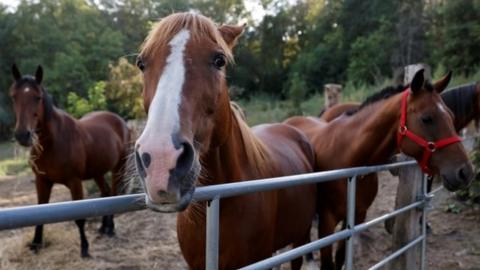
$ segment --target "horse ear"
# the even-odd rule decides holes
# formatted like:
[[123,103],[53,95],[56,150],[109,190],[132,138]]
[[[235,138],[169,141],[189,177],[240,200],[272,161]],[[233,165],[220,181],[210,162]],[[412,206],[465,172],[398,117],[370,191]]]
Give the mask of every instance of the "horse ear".
[[41,84],[43,77],[43,69],[41,65],[38,65],[35,75],[35,79],[38,84]]
[[410,88],[413,94],[420,92],[423,87],[425,81],[424,78],[424,69],[419,69],[415,74],[410,84]]
[[12,71],[13,78],[17,81],[21,79],[21,77],[22,77],[20,72],[16,64],[13,64],[11,69]]
[[449,71],[444,77],[436,81],[433,86],[434,86],[435,91],[436,91],[439,93],[446,89],[451,79],[452,75],[452,71]]
[[220,32],[223,38],[227,44],[230,48],[233,48],[236,44],[237,39],[241,36],[244,31],[246,24],[244,24],[240,26],[227,25],[223,25],[218,29]]

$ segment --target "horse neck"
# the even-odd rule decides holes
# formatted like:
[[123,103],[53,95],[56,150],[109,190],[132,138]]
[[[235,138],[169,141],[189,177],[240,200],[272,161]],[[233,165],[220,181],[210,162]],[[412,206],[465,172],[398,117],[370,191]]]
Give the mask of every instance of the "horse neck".
[[348,154],[351,165],[369,165],[387,162],[390,157],[395,154],[397,145],[396,138],[399,125],[400,113],[401,93],[390,98],[370,105],[362,109],[355,114],[349,117],[349,121],[345,130],[349,130],[349,132],[342,132],[342,136],[346,136],[344,141],[353,142],[352,153],[350,150]]
[[59,135],[58,134],[64,124],[63,120],[64,116],[56,108],[52,108],[51,116],[47,119],[45,119],[39,123],[36,133],[38,137],[40,143],[44,148],[49,145],[54,143]]
[[[218,121],[216,125],[221,124],[222,128],[216,128],[212,137],[214,141],[212,141],[210,149],[201,157],[202,171],[202,177],[199,178],[200,185],[207,185],[239,181],[254,178],[259,178],[263,177],[261,168],[258,166],[264,162],[259,162],[258,158],[262,158],[265,156],[257,157],[257,161],[248,153],[249,149],[255,149],[259,150],[264,154],[263,145],[258,145],[259,143],[254,135],[249,133],[251,130],[246,127],[242,119],[231,109],[229,101],[224,104],[223,112],[222,121]],[[248,132],[251,136],[243,136]],[[217,140],[221,140],[220,144]]]

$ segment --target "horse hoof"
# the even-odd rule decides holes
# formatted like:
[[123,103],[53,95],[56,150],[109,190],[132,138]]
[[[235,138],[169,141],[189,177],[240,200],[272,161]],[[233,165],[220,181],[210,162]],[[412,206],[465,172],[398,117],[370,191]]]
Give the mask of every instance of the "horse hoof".
[[106,232],[104,233],[109,237],[113,237],[115,236],[115,232],[113,228],[107,228]]
[[91,256],[88,251],[82,251],[81,253],[81,257],[85,259],[91,258]]
[[29,249],[32,251],[33,251],[33,253],[37,254],[40,249],[41,249],[42,245],[41,243],[32,243],[28,245]]
[[98,230],[98,233],[101,234],[105,234],[107,229],[106,228],[105,226],[101,226]]

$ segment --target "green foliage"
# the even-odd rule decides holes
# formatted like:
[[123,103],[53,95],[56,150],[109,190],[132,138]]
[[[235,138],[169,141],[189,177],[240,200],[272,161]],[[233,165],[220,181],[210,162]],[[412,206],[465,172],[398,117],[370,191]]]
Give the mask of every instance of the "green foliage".
[[131,64],[126,59],[122,58],[118,60],[117,65],[110,65],[110,75],[106,85],[106,94],[108,109],[121,115],[128,119],[133,119],[145,117],[143,106],[143,100],[140,94],[143,86],[143,77],[137,67]]
[[[178,11],[196,11],[214,19],[218,23],[238,24],[245,18],[248,25],[235,50],[235,64],[228,67],[228,82],[236,96],[243,100],[266,99],[280,100],[268,108],[279,113],[279,117],[259,116],[259,119],[279,119],[290,113],[318,113],[312,100],[322,101],[323,84],[328,83],[344,84],[344,99],[357,100],[375,89],[372,85],[380,85],[385,81],[391,81],[392,73],[405,65],[420,61],[430,64],[435,71],[435,78],[448,69],[454,72],[453,83],[464,82],[472,77],[477,79],[480,62],[480,4],[479,0],[431,1],[408,0],[404,1],[364,0],[337,1],[317,0],[263,0],[259,3],[266,9],[264,18],[256,22],[246,9],[243,0],[156,0],[46,0],[40,1],[22,0],[16,9],[8,9],[0,3],[0,90],[0,123],[0,137],[8,137],[14,121],[6,89],[11,85],[10,67],[15,61],[24,73],[33,73],[37,64],[43,64],[45,71],[44,84],[62,107],[67,107],[79,116],[93,109],[104,108],[115,112],[126,118],[144,117],[140,93],[142,79],[135,67],[121,57],[127,58],[137,53],[152,24],[160,18]],[[105,82],[105,106],[91,105],[97,101],[89,97],[89,89],[95,88],[100,80]],[[292,98],[291,102],[284,102],[284,98]]]
[[79,96],[74,92],[70,92],[67,97],[67,112],[78,118],[79,118],[91,111],[98,110],[105,110],[107,105],[106,100],[105,94],[105,90],[106,82],[100,81],[88,90],[88,98],[83,98]]
[[288,99],[292,102],[293,110],[291,111],[291,115],[302,114],[302,111],[300,106],[303,100],[304,101],[305,100],[307,92],[308,92],[307,86],[304,78],[300,77],[302,76],[297,73],[294,73],[290,79],[287,85],[288,88],[286,90]]
[[480,14],[480,5],[475,5],[475,0],[461,0],[459,1],[446,1],[442,11],[443,27],[441,30],[443,40],[440,52],[443,57],[443,63],[450,68],[460,73],[469,74],[473,72],[476,67],[480,62],[480,22],[477,15]]
[[[349,61],[347,72],[349,81],[358,82],[374,83],[381,81],[387,73],[390,67],[390,61],[389,56],[392,55],[393,51],[394,40],[389,35],[393,27],[388,20],[384,19],[380,28],[377,30],[364,37],[361,36],[357,38],[351,46]],[[379,49],[380,45],[384,49]]]

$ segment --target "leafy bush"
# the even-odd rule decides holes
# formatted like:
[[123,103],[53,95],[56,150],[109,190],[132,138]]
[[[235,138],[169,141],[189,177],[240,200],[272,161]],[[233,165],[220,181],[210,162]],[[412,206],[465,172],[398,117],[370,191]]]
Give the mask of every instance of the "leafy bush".
[[78,118],[79,118],[88,113],[95,110],[104,110],[107,108],[107,104],[105,94],[105,89],[106,83],[102,81],[99,81],[88,90],[88,97],[84,98],[79,96],[74,92],[70,92],[67,97],[67,112]]

